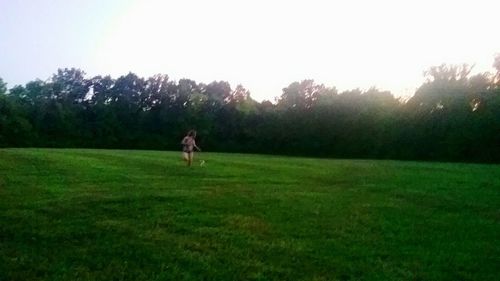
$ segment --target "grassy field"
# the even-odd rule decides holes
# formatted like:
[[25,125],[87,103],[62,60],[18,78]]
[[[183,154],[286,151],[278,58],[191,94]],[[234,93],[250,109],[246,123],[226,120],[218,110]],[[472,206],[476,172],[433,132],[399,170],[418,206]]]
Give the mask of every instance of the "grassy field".
[[500,280],[500,165],[487,165],[349,160],[324,160],[246,155],[202,153],[198,156],[206,161],[205,166],[185,167],[177,152],[92,150],[4,149],[0,152],[0,280],[446,280]]

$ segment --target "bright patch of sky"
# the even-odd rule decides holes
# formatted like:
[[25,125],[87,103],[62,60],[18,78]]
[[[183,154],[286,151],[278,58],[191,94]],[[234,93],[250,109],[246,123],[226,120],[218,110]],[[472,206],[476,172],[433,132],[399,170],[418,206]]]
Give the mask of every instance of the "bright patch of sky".
[[188,78],[207,83],[216,80],[229,81],[233,87],[240,83],[251,91],[256,100],[271,99],[281,94],[281,89],[292,82],[309,79],[345,90],[359,87],[365,89],[374,86],[398,95],[410,95],[423,81],[422,73],[429,67],[443,63],[474,63],[476,72],[490,71],[495,53],[500,52],[500,36],[497,36],[500,1],[486,0],[464,1],[439,0],[403,1],[348,1],[308,0],[286,1],[190,0],[176,1],[144,0],[108,1],[22,0],[18,1],[0,0],[0,76],[11,86],[25,83],[36,78],[46,79],[59,68],[79,67],[90,75],[107,74],[117,77],[131,71],[143,77],[165,72],[173,79]]

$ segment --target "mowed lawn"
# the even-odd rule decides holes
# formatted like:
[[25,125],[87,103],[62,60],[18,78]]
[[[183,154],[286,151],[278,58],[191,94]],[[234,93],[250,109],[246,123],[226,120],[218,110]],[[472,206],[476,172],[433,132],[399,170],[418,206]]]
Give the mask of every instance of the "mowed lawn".
[[500,165],[492,165],[353,160],[325,160],[254,155],[200,153],[198,158],[206,161],[204,166],[185,167],[177,152],[58,149],[1,149],[0,154],[0,280],[447,280],[500,280]]

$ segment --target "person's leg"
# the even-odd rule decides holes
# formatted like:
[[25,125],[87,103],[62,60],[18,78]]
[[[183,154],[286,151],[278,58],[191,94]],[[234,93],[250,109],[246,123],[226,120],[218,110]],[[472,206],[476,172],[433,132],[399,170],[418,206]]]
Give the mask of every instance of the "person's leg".
[[188,167],[189,166],[191,166],[193,161],[194,156],[194,152],[190,152],[189,155]]
[[189,153],[185,152],[182,153],[184,161],[187,163],[189,162]]

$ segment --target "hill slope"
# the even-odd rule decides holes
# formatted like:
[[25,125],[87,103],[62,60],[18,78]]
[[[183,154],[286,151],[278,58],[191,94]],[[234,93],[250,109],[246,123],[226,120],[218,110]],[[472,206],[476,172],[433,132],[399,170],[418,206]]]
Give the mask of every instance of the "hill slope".
[[386,280],[495,280],[500,274],[500,172],[500,166],[486,165],[350,160],[324,160],[247,155],[202,153],[198,156],[207,163],[202,167],[185,168],[177,152],[90,150],[4,149],[0,151],[0,280]]

